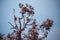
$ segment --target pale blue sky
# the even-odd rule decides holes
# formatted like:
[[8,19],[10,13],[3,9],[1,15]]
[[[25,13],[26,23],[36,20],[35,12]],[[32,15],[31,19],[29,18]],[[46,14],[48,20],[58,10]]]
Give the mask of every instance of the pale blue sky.
[[60,40],[60,30],[59,32],[60,28],[60,11],[59,13],[60,9],[59,6],[60,8],[60,0],[0,0],[0,32],[4,34],[7,34],[13,31],[9,29],[12,27],[8,24],[8,22],[12,22],[14,25],[13,20],[13,8],[17,9],[16,10],[16,15],[19,17],[20,16],[19,13],[20,10],[18,5],[19,3],[23,3],[23,4],[27,3],[33,6],[35,10],[34,9],[35,13],[34,18],[36,18],[39,25],[40,22],[40,24],[45,20],[48,18],[52,19],[53,21],[54,19],[54,24],[50,32],[49,33],[48,38],[47,36],[46,40]]

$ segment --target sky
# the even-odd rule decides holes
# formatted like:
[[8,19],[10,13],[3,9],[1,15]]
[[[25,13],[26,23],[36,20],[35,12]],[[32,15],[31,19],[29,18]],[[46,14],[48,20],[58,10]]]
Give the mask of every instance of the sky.
[[10,23],[14,24],[13,19],[13,8],[15,8],[16,12],[16,16],[18,17],[22,16],[19,14],[20,9],[18,5],[20,3],[26,4],[27,3],[33,6],[34,7],[35,15],[34,13],[34,18],[36,18],[38,24],[40,24],[48,18],[52,19],[54,22],[54,24],[49,33],[47,38],[44,40],[60,40],[60,30],[59,32],[60,28],[60,0],[0,0],[0,33],[5,34],[7,34],[13,31],[10,29],[11,27],[8,22],[12,22]]

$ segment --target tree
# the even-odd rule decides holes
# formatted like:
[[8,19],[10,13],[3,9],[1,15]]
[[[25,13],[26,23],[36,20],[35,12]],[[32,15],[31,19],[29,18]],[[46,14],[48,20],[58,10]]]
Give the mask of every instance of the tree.
[[[14,23],[15,25],[12,24],[11,22],[8,22],[12,26],[13,32],[11,34],[10,33],[7,35],[7,38],[9,38],[9,40],[42,40],[45,39],[47,37],[48,33],[50,31],[50,29],[52,26],[53,25],[53,20],[48,19],[45,21],[41,25],[40,24],[37,24],[36,19],[32,19],[33,16],[34,16],[35,13],[34,11],[34,8],[31,5],[28,4],[26,4],[26,6],[24,6],[23,4],[19,3],[19,7],[21,10],[20,13],[22,15],[22,17],[16,17],[16,15],[15,15],[15,9],[13,9],[13,15],[14,15]],[[23,37],[21,37],[22,35],[21,34],[22,34],[22,32],[24,32],[27,27],[28,24],[28,28],[29,26],[33,26],[31,28],[30,27],[27,34],[24,33],[23,35]],[[43,32],[43,35],[38,34],[40,33],[39,30]],[[17,24],[16,21],[18,21],[19,24],[19,26]],[[20,21],[23,20],[23,23]],[[24,15],[27,14],[27,15]],[[26,16],[27,16],[27,17]],[[31,21],[32,21],[32,22]],[[31,22],[31,23],[30,22]],[[23,26],[22,26],[23,25]],[[5,39],[6,40],[6,39]]]

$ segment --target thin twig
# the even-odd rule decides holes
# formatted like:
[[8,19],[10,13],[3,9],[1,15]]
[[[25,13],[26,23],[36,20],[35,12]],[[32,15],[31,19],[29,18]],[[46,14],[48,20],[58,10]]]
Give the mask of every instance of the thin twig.
[[16,26],[15,15],[15,9],[13,9],[14,21],[14,22]]
[[14,24],[13,26],[11,22],[7,22],[13,27],[15,27]]
[[19,29],[16,23],[15,16],[15,9],[13,9],[14,21],[15,25],[17,29],[18,31]]

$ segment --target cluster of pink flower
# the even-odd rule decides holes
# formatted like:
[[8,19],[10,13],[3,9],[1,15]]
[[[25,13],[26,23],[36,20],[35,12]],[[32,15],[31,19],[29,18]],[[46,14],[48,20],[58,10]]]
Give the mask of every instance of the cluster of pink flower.
[[34,12],[34,8],[30,5],[26,4],[26,6],[24,6],[24,5],[20,3],[19,5],[19,9],[20,7],[22,9],[20,13],[22,14],[22,17],[24,17],[24,13],[25,15],[27,11],[28,13],[28,15],[31,16],[32,15],[33,17]]

